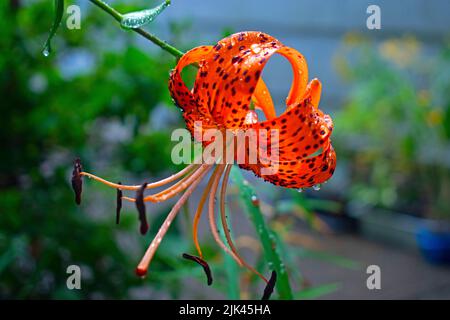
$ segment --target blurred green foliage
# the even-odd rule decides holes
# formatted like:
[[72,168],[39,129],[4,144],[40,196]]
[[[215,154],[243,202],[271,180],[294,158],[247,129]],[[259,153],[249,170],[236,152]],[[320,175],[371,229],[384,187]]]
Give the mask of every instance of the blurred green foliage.
[[[75,206],[69,183],[71,161],[76,156],[81,156],[85,167],[98,170],[100,174],[117,174],[125,172],[158,174],[173,169],[170,160],[170,135],[160,130],[156,131],[148,127],[149,115],[156,107],[170,104],[166,82],[173,60],[165,55],[151,54],[129,35],[120,36],[120,31],[109,23],[98,28],[103,17],[87,9],[80,30],[72,31],[62,27],[53,41],[53,53],[46,59],[42,54],[42,47],[53,19],[52,5],[48,1],[28,2],[24,7],[22,1],[1,1],[0,6],[0,90],[2,98],[0,136],[3,149],[0,166],[0,298],[126,298],[134,287],[145,287],[146,283],[135,276],[133,270],[149,239],[134,236],[136,227],[134,211],[126,214],[119,228],[113,224],[113,193],[106,195],[112,201],[108,207],[98,205],[88,193],[81,209]],[[83,290],[68,291],[66,287],[66,267],[71,264],[81,265],[83,277]],[[178,256],[161,254],[154,264],[155,269],[174,270]],[[117,140],[104,126],[112,121],[128,133],[126,140]],[[176,296],[178,279],[172,279],[166,288]],[[135,243],[135,252],[120,244],[128,238]],[[103,188],[86,183],[91,193],[103,192]],[[180,237],[175,227],[171,234],[173,239]],[[80,63],[79,54],[89,63]],[[166,280],[160,279],[156,285],[161,285]],[[166,213],[166,208],[160,208],[161,214]]]
[[351,199],[419,215],[425,214],[434,217],[450,217],[450,209],[448,198],[450,191],[450,163],[448,159],[450,147],[450,95],[450,46],[442,44],[437,53],[426,53],[422,51],[421,45],[415,38],[408,36],[386,40],[378,44],[370,41],[356,34],[349,34],[344,41],[341,51],[336,55],[336,65],[344,80],[348,81],[350,90],[342,109],[338,111],[334,119],[337,130],[334,139],[341,159],[347,162],[351,179],[349,184]]

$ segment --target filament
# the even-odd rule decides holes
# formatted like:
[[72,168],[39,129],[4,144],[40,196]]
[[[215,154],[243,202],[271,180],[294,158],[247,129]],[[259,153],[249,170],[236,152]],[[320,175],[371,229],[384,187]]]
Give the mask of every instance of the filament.
[[238,265],[242,266],[242,264],[238,257],[224,244],[220,237],[215,220],[214,215],[214,201],[220,179],[225,167],[226,166],[222,164],[217,166],[215,170],[215,174],[213,178],[212,177],[213,181],[209,198],[208,208],[210,228],[214,238],[217,244],[236,261]]
[[[197,164],[190,164],[180,171],[164,179],[160,180],[156,182],[147,184],[146,189],[150,189],[162,186],[174,181],[188,173],[201,166]],[[111,182],[90,173],[86,172],[80,172],[80,175],[86,176],[106,185],[113,188],[124,190],[130,190],[135,191],[139,189],[142,185],[124,185]]]
[[258,276],[268,284],[268,280],[260,273],[250,265],[241,257],[237,251],[236,247],[233,242],[229,229],[228,224],[226,217],[225,204],[226,193],[228,181],[232,165],[228,164],[230,165],[226,165],[225,171],[222,183],[220,194],[220,208],[221,220],[226,239],[229,246],[231,250],[236,256],[239,259],[240,263],[250,271]]
[[217,173],[218,173],[217,168],[215,169],[213,173],[208,182],[206,187],[203,192],[198,206],[194,217],[193,226],[193,241],[195,245],[197,251],[200,257],[203,258],[202,252],[198,241],[198,226],[203,210],[204,205],[210,192],[212,184]]
[[[183,191],[207,169],[206,165],[201,165],[197,170],[189,173],[181,180],[172,186],[158,193],[144,197],[144,202],[161,202],[169,199],[173,197],[179,193]],[[124,200],[132,202],[135,202],[135,199],[130,197],[123,197],[123,201]]]
[[196,188],[206,174],[212,166],[204,163],[197,172],[201,170],[201,173],[197,179],[193,182],[172,208],[165,220],[161,226],[158,232],[152,241],[140,262],[136,269],[136,273],[141,276],[145,275],[148,269],[148,267],[153,257],[163,238],[167,232],[172,222],[186,201],[190,196]]

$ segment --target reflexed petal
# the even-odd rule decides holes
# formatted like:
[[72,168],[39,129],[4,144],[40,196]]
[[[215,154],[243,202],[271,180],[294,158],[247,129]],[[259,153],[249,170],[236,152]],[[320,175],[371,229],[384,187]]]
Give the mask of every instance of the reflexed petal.
[[171,73],[169,83],[169,90],[176,105],[183,110],[183,116],[186,122],[186,126],[191,133],[193,132],[194,124],[195,121],[202,121],[202,123],[205,128],[209,126],[212,127],[211,117],[208,110],[203,108],[198,102],[194,95],[185,84],[181,76],[182,70],[188,65],[202,62],[211,50],[213,46],[200,46],[189,51],[180,58],[175,69]]
[[272,98],[270,93],[265,83],[261,77],[257,84],[254,94],[252,99],[254,103],[256,108],[261,109],[266,117],[267,120],[273,120],[276,116],[275,110]]
[[[192,122],[202,120],[204,128],[208,127],[249,130],[254,129],[257,135],[263,130],[270,134],[270,130],[277,130],[280,140],[274,141],[268,138],[262,151],[257,149],[257,163],[249,163],[249,145],[245,146],[245,163],[239,163],[240,167],[252,171],[266,180],[278,185],[294,188],[308,187],[325,181],[333,174],[336,163],[336,156],[330,142],[330,137],[333,127],[331,118],[318,109],[321,92],[321,82],[315,78],[308,83],[308,69],[304,56],[294,49],[286,47],[273,37],[260,32],[241,32],[221,40],[213,47],[199,47],[188,52],[179,62],[171,77],[170,89],[173,97],[182,109],[188,128],[192,129]],[[276,52],[287,58],[292,65],[293,79],[286,102],[286,111],[277,118],[270,93],[261,77],[262,70],[269,59]],[[192,93],[182,82],[180,73],[183,67],[197,61],[200,67]],[[261,169],[268,167],[269,162],[274,160],[280,169],[276,174],[262,176]],[[266,120],[258,122],[256,113],[248,108],[252,100],[257,108],[264,112]],[[278,158],[270,159],[270,151],[278,150]]]
[[244,124],[249,105],[261,75],[262,70],[270,56],[278,50],[282,45],[277,39],[260,32],[241,32],[219,41],[207,57],[198,74],[194,91],[200,102],[206,103],[216,122],[228,128],[238,128]]

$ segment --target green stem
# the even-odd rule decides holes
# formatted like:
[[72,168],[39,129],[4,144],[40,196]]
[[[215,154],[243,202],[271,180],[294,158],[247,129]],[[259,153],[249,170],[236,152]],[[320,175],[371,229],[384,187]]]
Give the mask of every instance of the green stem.
[[[134,28],[133,31],[141,35],[172,55],[177,58],[180,58],[184,53],[166,42],[160,39],[154,35],[146,31],[141,28]],[[120,13],[102,0],[89,0],[94,4],[113,17],[116,21],[121,22],[123,17],[121,13]]]

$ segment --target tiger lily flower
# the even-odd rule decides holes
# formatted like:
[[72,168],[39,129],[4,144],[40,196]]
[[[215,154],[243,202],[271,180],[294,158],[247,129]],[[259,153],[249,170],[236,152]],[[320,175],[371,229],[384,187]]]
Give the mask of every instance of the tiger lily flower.
[[[252,171],[255,175],[278,186],[297,189],[311,187],[326,181],[333,175],[336,164],[336,155],[330,141],[333,125],[331,118],[318,109],[321,91],[321,82],[315,78],[308,83],[308,73],[306,61],[302,54],[268,35],[260,32],[241,32],[223,39],[213,46],[202,46],[192,49],[181,57],[170,76],[169,89],[175,104],[181,109],[187,128],[194,139],[206,146],[212,143],[198,140],[197,123],[201,123],[203,131],[212,128],[222,131],[252,131],[276,130],[280,137],[275,141],[268,138],[266,151],[276,149],[279,157],[275,160],[278,170],[270,174],[262,174],[269,165],[258,152],[256,162],[249,162],[248,149],[244,150],[246,161],[237,164],[243,169]],[[269,280],[247,263],[239,253],[230,235],[225,214],[225,198],[232,163],[210,163],[190,164],[178,173],[160,181],[138,185],[123,185],[110,182],[82,170],[81,165],[77,160],[72,181],[78,203],[80,199],[82,176],[87,176],[118,190],[117,199],[119,215],[122,199],[136,203],[140,216],[142,234],[147,231],[144,202],[160,202],[182,194],[170,212],[145,253],[136,270],[138,275],[145,275],[159,245],[177,214],[202,180],[213,171],[200,199],[193,221],[193,240],[199,256],[184,254],[183,256],[202,265],[208,277],[208,285],[212,282],[211,273],[204,259],[198,239],[198,224],[205,205],[207,206],[210,229],[217,244],[239,264],[262,278],[268,285],[266,298],[273,289],[276,273]],[[262,78],[262,72],[269,58],[276,53],[282,55],[292,64],[293,80],[286,102],[286,110],[277,117],[271,96]],[[199,68],[192,90],[187,87],[181,76],[182,69],[195,63]],[[219,210],[226,243],[220,238],[215,216],[215,197],[219,190]],[[144,197],[144,191],[166,185],[174,183],[164,190]],[[122,196],[122,191],[136,191],[136,198]],[[256,110],[260,110],[266,119],[259,121]]]

